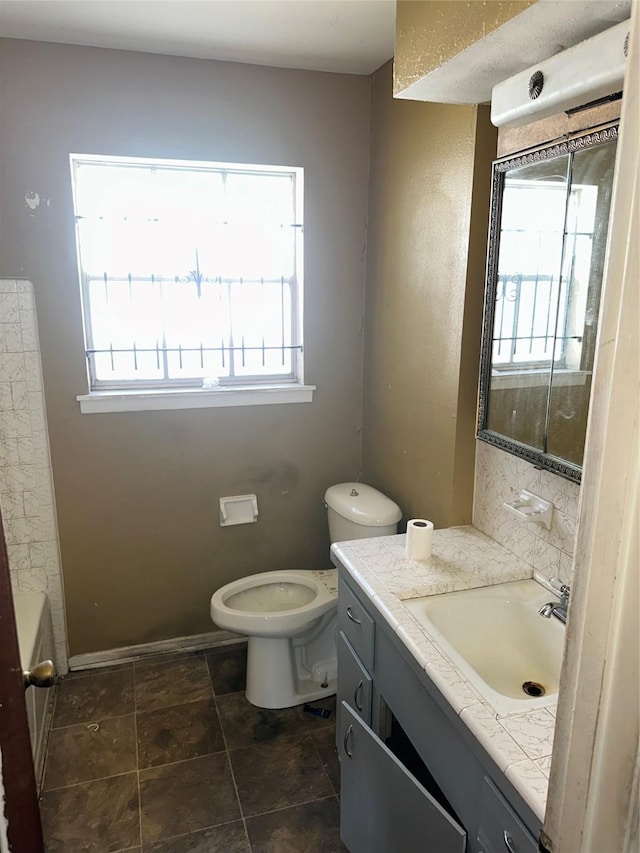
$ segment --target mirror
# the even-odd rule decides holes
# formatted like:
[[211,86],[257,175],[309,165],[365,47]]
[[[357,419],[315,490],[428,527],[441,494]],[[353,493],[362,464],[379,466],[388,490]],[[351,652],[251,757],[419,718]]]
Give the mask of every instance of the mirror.
[[531,153],[494,163],[479,395],[478,438],[574,481],[580,482],[606,249],[617,137],[617,125]]

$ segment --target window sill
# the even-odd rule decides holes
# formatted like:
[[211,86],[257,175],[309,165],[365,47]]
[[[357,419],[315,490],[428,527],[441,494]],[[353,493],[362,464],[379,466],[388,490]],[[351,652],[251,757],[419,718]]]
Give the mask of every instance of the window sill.
[[145,411],[160,411],[186,409],[249,406],[312,402],[315,385],[282,384],[278,385],[216,388],[214,391],[194,388],[165,390],[97,391],[76,397],[82,414]]
[[[491,378],[491,390],[519,389],[530,387],[548,387],[551,374],[551,369],[537,369],[528,371],[523,370],[493,371]],[[555,369],[553,373],[553,387],[563,387],[585,385],[592,374],[588,371],[561,369]]]

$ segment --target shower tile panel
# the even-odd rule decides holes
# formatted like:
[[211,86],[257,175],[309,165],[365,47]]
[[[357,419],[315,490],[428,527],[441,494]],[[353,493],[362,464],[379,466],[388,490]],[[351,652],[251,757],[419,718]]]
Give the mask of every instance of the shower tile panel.
[[[49,598],[58,671],[63,674],[67,671],[67,644],[63,589],[53,482],[50,458],[41,362],[33,284],[27,280],[0,279],[0,505],[2,509],[12,587],[17,592],[44,592]],[[36,562],[31,560],[28,545],[47,542],[46,564],[42,562],[43,551]]]
[[322,728],[317,731],[312,731],[312,737],[326,773],[337,796],[340,792],[340,765],[335,740],[336,736],[335,725],[334,726]]

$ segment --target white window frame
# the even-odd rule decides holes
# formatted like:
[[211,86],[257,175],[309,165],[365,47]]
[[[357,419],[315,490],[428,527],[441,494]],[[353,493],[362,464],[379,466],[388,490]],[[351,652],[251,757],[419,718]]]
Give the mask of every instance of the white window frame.
[[[294,185],[297,238],[295,248],[295,282],[291,302],[291,373],[280,376],[233,376],[221,378],[219,385],[213,387],[203,384],[202,379],[122,380],[118,381],[98,380],[92,373],[92,350],[88,284],[96,278],[85,273],[82,267],[79,234],[76,238],[86,351],[89,393],[76,396],[82,413],[114,412],[258,405],[312,401],[315,386],[305,385],[303,378],[303,247],[302,243],[303,171],[302,167],[285,167],[201,161],[70,154],[72,181],[75,181],[75,169],[78,164],[156,166],[194,171],[198,170],[263,174],[284,174],[293,176]],[[74,190],[74,211],[78,223]]]

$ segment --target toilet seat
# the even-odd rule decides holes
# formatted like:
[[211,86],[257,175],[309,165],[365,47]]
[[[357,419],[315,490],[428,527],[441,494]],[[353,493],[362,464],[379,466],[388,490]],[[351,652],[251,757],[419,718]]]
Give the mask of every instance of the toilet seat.
[[321,617],[337,604],[337,570],[313,571],[291,569],[261,573],[239,579],[222,587],[213,594],[210,607],[211,619],[221,628],[258,637],[292,637],[302,630],[308,631],[311,622]]

